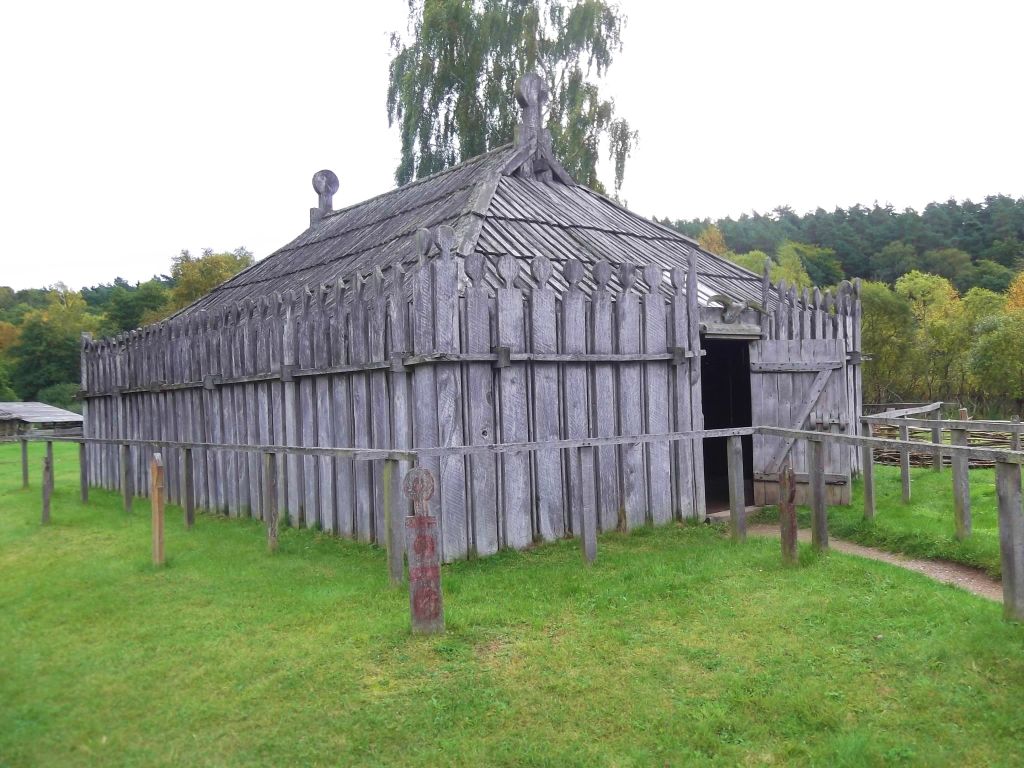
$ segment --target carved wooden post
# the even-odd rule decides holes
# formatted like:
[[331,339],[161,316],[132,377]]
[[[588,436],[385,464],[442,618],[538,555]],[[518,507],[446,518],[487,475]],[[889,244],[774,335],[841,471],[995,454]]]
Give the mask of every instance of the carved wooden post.
[[267,546],[270,553],[276,552],[278,545],[279,519],[278,472],[277,455],[271,452],[263,453],[262,469],[264,489],[263,493],[265,508],[265,521],[267,536]]
[[580,489],[578,500],[581,504],[578,514],[581,549],[585,563],[590,564],[595,561],[597,552],[597,520],[596,497],[594,469],[595,465],[594,448],[590,446],[584,446],[577,449],[574,462],[576,465],[574,474],[579,479]]
[[825,454],[825,447],[822,439],[808,439],[807,444],[809,479],[812,502],[812,546],[819,551],[828,550],[828,536],[824,458]]
[[999,508],[999,532],[1004,611],[1005,619],[1024,621],[1024,515],[1022,511],[1021,480],[1021,468],[1020,464],[997,461],[996,466],[997,495]]
[[130,467],[130,451],[128,443],[119,445],[120,483],[123,501],[123,507],[125,511],[130,513],[132,510],[133,497],[132,480],[132,473]]
[[436,634],[444,632],[443,602],[440,579],[440,559],[437,518],[429,514],[428,502],[434,492],[434,479],[430,471],[420,467],[412,469],[406,476],[403,485],[404,494],[413,502],[414,514],[406,517],[406,540],[409,569],[409,588],[412,632],[419,634]]
[[52,462],[49,456],[43,458],[42,481],[42,502],[41,525],[47,525],[50,521],[50,512],[52,493]]
[[798,564],[797,531],[797,522],[795,501],[796,491],[796,482],[791,463],[787,461],[780,473],[780,492],[779,501],[780,533],[783,564]]
[[89,494],[88,467],[88,459],[85,441],[79,444],[80,492],[80,499],[83,504],[88,502]]
[[[953,454],[952,459],[954,504],[956,535],[958,539],[965,539],[970,535],[972,526],[971,504],[969,480],[969,457],[966,452],[958,451]],[[968,446],[968,430],[961,428],[954,428],[952,432],[952,444],[956,446]]]
[[[876,512],[873,448],[871,444],[864,444],[862,448],[862,466],[864,489],[864,516],[866,520],[874,519]],[[872,429],[870,423],[862,420],[862,436],[872,437]]]
[[28,444],[27,438],[20,438],[21,448],[22,478],[22,488],[26,490],[29,486]]
[[155,453],[150,466],[150,489],[152,520],[152,553],[153,565],[159,567],[164,565],[165,558],[164,547],[164,517],[165,473],[163,460],[160,453]]
[[727,454],[730,509],[730,528],[733,541],[746,541],[746,525],[745,500],[743,474],[743,461],[742,440],[740,436],[733,435],[728,438],[728,450]]
[[182,498],[185,528],[190,530],[193,528],[195,519],[195,494],[193,452],[192,448],[185,448],[183,454],[183,500]]
[[382,473],[383,493],[383,509],[389,577],[392,586],[400,585],[404,579],[404,547],[403,524],[406,515],[399,514],[401,507],[400,499],[402,498],[401,477],[398,460],[393,459],[385,459]]
[[[909,504],[911,500],[910,469],[910,454],[909,447],[905,446],[901,446],[899,450],[901,471],[902,491],[902,500],[904,504]],[[909,427],[905,424],[899,424],[899,439],[904,442],[909,441]]]

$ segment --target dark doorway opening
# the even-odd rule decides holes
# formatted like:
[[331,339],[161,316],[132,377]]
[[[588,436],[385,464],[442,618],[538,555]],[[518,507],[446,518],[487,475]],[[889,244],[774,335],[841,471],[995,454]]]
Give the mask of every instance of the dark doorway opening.
[[[749,345],[747,341],[707,339],[702,342],[706,355],[702,359],[701,371],[704,425],[704,429],[720,429],[751,426],[752,420]],[[708,513],[729,509],[727,449],[727,438],[704,439],[705,482]],[[753,470],[752,437],[742,436],[745,504],[753,503]]]

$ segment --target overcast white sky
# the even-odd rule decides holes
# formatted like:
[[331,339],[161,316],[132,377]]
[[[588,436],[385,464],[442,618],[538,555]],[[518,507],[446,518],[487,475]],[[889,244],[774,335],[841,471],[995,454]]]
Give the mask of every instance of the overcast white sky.
[[[0,20],[0,284],[21,288],[63,281],[75,288],[123,277],[136,282],[168,269],[170,258],[182,248],[229,250],[243,244],[262,258],[304,230],[315,198],[309,179],[318,168],[331,168],[340,176],[339,207],[390,189],[398,154],[397,136],[388,129],[384,107],[390,31],[405,29],[406,0],[263,3],[177,2],[171,3],[6,2]],[[640,144],[628,164],[623,197],[638,213],[676,218],[714,217],[789,204],[799,211],[877,201],[918,208],[935,199],[1024,194],[1021,50],[1024,4],[1016,2],[665,2],[622,0],[628,18],[624,49],[610,72],[606,90],[640,134]]]

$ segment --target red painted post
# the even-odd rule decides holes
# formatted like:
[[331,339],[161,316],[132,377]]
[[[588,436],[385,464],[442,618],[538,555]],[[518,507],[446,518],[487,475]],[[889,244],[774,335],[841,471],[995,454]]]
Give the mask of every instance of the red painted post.
[[417,467],[406,474],[403,486],[404,494],[413,502],[414,514],[406,517],[406,540],[409,575],[410,605],[412,632],[419,634],[442,634],[445,628],[440,575],[440,559],[437,518],[428,514],[428,501],[434,493],[434,478],[428,469]]

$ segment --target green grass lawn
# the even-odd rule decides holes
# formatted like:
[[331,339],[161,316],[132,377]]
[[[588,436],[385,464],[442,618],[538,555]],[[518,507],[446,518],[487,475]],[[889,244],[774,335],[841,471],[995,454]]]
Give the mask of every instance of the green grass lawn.
[[[995,474],[994,469],[974,469],[969,472],[972,513],[972,535],[964,541],[956,540],[953,509],[952,470],[947,467],[940,474],[925,468],[911,470],[911,504],[903,504],[899,467],[875,465],[876,515],[874,521],[865,521],[863,515],[863,484],[859,480],[854,483],[852,504],[847,507],[829,507],[829,529],[833,535],[863,544],[919,557],[944,559],[977,567],[998,578],[1000,574],[1000,562]],[[758,521],[772,522],[778,519],[777,508],[768,508],[755,516]],[[802,528],[810,525],[810,509],[798,508],[798,517]]]
[[182,530],[179,509],[169,507],[166,569],[150,566],[148,505],[125,516],[114,494],[95,492],[88,507],[78,504],[74,447],[56,445],[57,489],[51,526],[39,527],[38,446],[33,446],[33,489],[20,491],[17,445],[0,450],[0,766],[572,765],[1021,765],[1024,760],[1024,626],[1002,622],[999,605],[881,563],[803,550],[801,568],[782,568],[776,540],[754,539],[739,547],[708,526],[676,526],[601,537],[598,564],[585,568],[572,541],[444,568],[448,634],[418,639],[408,633],[407,593],[387,587],[384,551],[305,531],[285,530],[278,555],[269,556],[259,524],[202,515],[192,533]]

